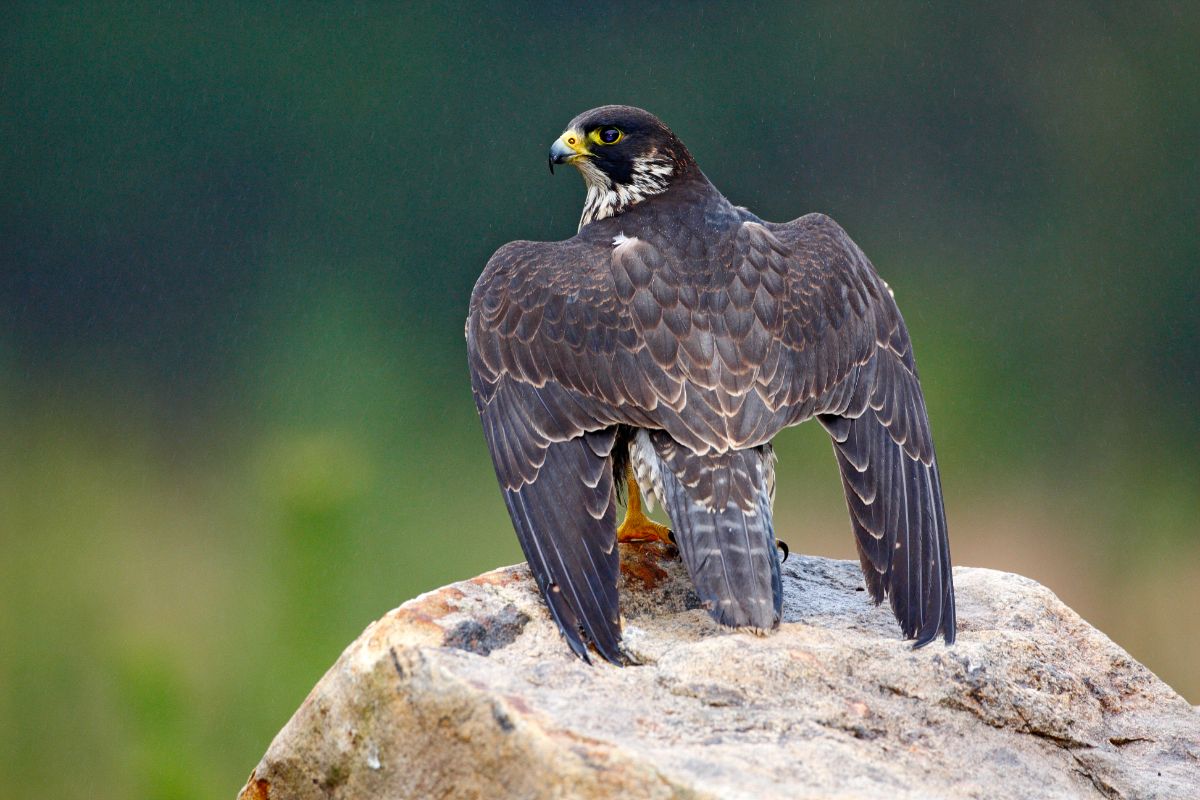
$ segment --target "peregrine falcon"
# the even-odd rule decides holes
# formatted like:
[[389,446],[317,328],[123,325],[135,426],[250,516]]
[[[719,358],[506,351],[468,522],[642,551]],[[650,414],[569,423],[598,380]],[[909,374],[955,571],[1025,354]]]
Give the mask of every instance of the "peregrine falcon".
[[[472,292],[466,330],[473,394],[506,506],[539,589],[572,651],[588,662],[588,641],[607,662],[624,663],[618,597],[618,541],[665,537],[669,531],[644,517],[642,502],[664,506],[683,562],[705,608],[723,626],[769,631],[779,626],[782,607],[781,571],[772,523],[775,476],[771,441],[782,429],[816,417],[832,439],[867,589],[877,605],[887,597],[904,634],[919,647],[941,635],[949,645],[955,638],[954,592],[939,472],[909,334],[888,286],[843,229],[822,213],[773,224],[732,203],[707,179],[684,144],[656,117],[641,109],[613,104],[577,116],[550,148],[549,165],[570,164],[582,172],[587,192],[577,235],[561,242],[515,241],[493,254]],[[617,528],[618,488],[627,491],[626,520]]]

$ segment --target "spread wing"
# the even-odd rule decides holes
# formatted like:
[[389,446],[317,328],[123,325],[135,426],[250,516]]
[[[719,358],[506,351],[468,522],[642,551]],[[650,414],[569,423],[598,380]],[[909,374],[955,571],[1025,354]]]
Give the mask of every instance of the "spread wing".
[[[938,634],[954,639],[953,591],[939,478],[923,400],[907,332],[889,290],[848,236],[826,216],[811,215],[779,226],[748,218],[721,242],[701,242],[706,231],[682,225],[637,237],[625,237],[620,217],[587,226],[594,236],[557,243],[515,242],[495,254],[474,289],[467,329],[473,388],[496,470],[527,557],[556,618],[577,652],[582,652],[580,628],[609,660],[617,658],[616,562],[611,475],[602,475],[617,424],[661,430],[700,458],[679,459],[677,476],[694,501],[715,510],[734,502],[751,512],[758,497],[757,476],[721,469],[721,454],[767,444],[780,429],[817,416],[833,437],[867,585],[877,603],[888,597],[905,634],[924,645]],[[697,270],[698,252],[709,259]]]
[[926,409],[908,332],[890,291],[862,253],[839,226],[820,214],[770,227],[792,263],[791,320],[783,329],[786,343],[806,372],[818,376],[815,387],[798,387],[799,374],[791,376],[792,390],[817,391],[815,409],[802,402],[792,406],[802,414],[813,411],[832,437],[866,583],[877,604],[887,597],[904,633],[921,647],[940,634],[951,644],[956,630],[953,584],[941,485]]
[[[615,530],[615,493],[611,461],[617,430],[594,397],[601,392],[590,359],[611,346],[616,332],[615,306],[583,267],[589,252],[569,243],[515,242],[495,253],[474,290],[466,330],[473,391],[499,483],[528,563],[555,620],[575,654],[588,661],[585,636],[602,656],[614,664],[622,662],[617,585],[619,566]],[[602,376],[609,389],[614,376]]]

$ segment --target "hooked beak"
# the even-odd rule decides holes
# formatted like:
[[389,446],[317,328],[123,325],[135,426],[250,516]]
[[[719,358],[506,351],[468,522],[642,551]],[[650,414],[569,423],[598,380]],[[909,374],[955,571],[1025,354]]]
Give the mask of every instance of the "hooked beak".
[[580,132],[572,129],[565,132],[551,145],[548,161],[550,171],[553,175],[555,164],[571,163],[578,158],[592,155],[585,145],[585,139]]

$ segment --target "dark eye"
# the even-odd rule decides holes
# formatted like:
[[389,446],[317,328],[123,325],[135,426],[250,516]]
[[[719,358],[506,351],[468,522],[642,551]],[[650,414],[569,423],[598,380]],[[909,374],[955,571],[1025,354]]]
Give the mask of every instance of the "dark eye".
[[602,143],[607,144],[614,144],[621,139],[622,133],[619,129],[611,127],[601,129],[599,133],[599,138]]

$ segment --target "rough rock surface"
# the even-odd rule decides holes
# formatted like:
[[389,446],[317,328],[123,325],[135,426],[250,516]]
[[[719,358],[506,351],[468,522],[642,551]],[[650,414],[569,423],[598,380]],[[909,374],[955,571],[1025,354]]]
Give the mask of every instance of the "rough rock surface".
[[719,629],[698,606],[680,564],[658,546],[639,546],[623,553],[624,640],[639,666],[587,665],[571,656],[546,612],[524,565],[501,569],[417,597],[371,625],[339,658],[270,746],[242,792],[243,800],[270,798],[961,798],[1200,798],[1200,712],[1037,583],[1017,575],[958,567],[959,642],[948,649],[938,642],[918,652],[902,641],[890,611],[866,600],[857,563],[793,556],[785,563],[785,625],[766,638]]

